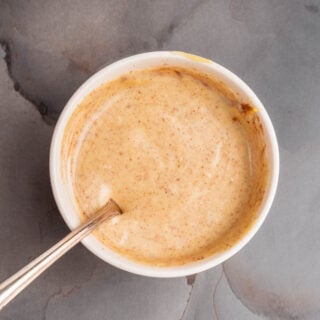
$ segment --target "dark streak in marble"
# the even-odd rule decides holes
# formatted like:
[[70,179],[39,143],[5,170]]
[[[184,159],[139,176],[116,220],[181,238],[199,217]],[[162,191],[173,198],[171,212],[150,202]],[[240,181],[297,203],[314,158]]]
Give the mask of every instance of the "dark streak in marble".
[[0,45],[4,51],[5,53],[4,60],[6,63],[8,71],[8,75],[9,75],[13,83],[13,86],[16,92],[18,92],[22,97],[30,102],[39,112],[42,117],[42,118],[48,125],[52,125],[56,122],[55,121],[54,119],[47,115],[48,111],[48,107],[42,102],[41,101],[37,101],[29,96],[29,94],[23,90],[18,80],[13,77],[12,72],[12,55],[10,47],[9,42],[8,42],[4,40],[0,40]]
[[219,320],[219,315],[218,317],[217,309],[215,301],[216,296],[218,289],[219,286],[221,282],[224,275],[224,271],[223,266],[222,264],[221,273],[215,286],[213,291],[212,300],[213,311],[216,318],[216,320]]
[[196,280],[196,276],[198,275],[195,274],[193,275],[191,275],[186,277],[187,281],[187,284],[193,286]]
[[57,291],[50,295],[43,309],[43,318],[41,319],[46,320],[47,318],[47,311],[50,304],[53,300],[60,297],[65,298],[74,293],[81,288],[81,285],[75,285],[70,288],[65,290],[64,290],[61,288],[60,287]]
[[192,276],[187,277],[187,284],[191,286],[188,297],[186,301],[186,303],[182,314],[179,320],[184,320],[186,315],[187,315],[189,305],[191,300],[192,294],[194,288],[196,277],[196,275],[192,275]]
[[[162,6],[161,2],[155,4],[121,0],[116,7],[118,16],[125,22],[117,32],[122,36],[116,37],[116,33],[110,34],[108,29],[113,28],[114,24],[107,19],[102,20],[99,30],[99,35],[95,34],[97,23],[89,25],[86,29],[82,29],[82,25],[75,19],[75,24],[79,29],[73,46],[65,39],[70,34],[68,30],[69,24],[63,18],[63,14],[59,14],[56,18],[50,19],[50,23],[60,21],[56,26],[60,31],[55,33],[49,31],[52,37],[52,42],[59,45],[51,48],[42,43],[43,48],[34,47],[30,46],[30,41],[43,37],[48,21],[43,19],[33,19],[26,21],[31,32],[26,32],[15,14],[24,14],[14,1],[6,3],[6,8],[11,14],[3,17],[5,28],[0,29],[0,37],[7,43],[8,55],[10,75],[15,85],[16,90],[26,99],[36,106],[45,121],[52,124],[56,121],[61,110],[71,95],[82,82],[103,65],[108,64],[122,57],[146,51],[159,50],[164,50],[167,43],[178,29],[193,16],[202,5],[208,2],[208,0],[189,1],[186,5],[185,1],[173,1],[169,8],[167,23],[154,22],[151,17],[152,13]],[[82,3],[76,8],[79,16],[93,15],[95,11],[88,10],[88,5]],[[65,5],[66,15],[75,9],[75,4],[69,3]],[[105,29],[107,35],[112,35],[112,40],[102,41],[105,35],[100,32]],[[95,5],[102,6],[101,11],[109,6],[105,3],[97,0]],[[144,20],[137,23],[137,16],[144,16]],[[35,69],[30,72],[29,63]],[[31,1],[30,8],[37,2]],[[44,8],[42,12],[48,12]],[[36,10],[41,12],[40,7]],[[33,35],[34,30],[38,31]]]
[[[228,275],[225,264],[223,264],[222,267],[222,275],[224,275],[225,279],[226,279],[229,286],[229,287],[234,295],[245,308],[249,310],[255,314],[257,314],[255,310],[253,309],[243,301],[241,296],[238,294],[236,292],[232,285],[231,281]],[[245,282],[244,284],[246,287],[246,288],[248,287],[248,283]]]
[[29,101],[30,103],[34,105],[41,115],[43,119],[47,124],[52,125],[56,122],[55,121],[49,117],[47,116],[48,108],[44,103],[40,101],[36,101],[30,97],[29,96],[21,87],[18,80],[15,80],[12,75],[11,69],[12,63],[11,51],[10,47],[9,42],[8,42],[4,40],[0,40],[0,45],[5,52],[4,61],[6,62],[8,70],[8,74],[12,80],[14,89],[25,99]]
[[46,302],[43,307],[43,315],[42,320],[46,320],[47,318],[47,310],[49,306],[49,305],[53,299],[61,295],[62,291],[62,289],[60,288],[57,290],[49,296]]
[[76,284],[68,288],[65,288],[61,287],[49,297],[46,303],[43,308],[43,320],[47,320],[47,314],[48,308],[51,302],[55,299],[60,297],[65,298],[69,296],[82,288],[85,284],[90,282],[93,278],[97,270],[97,266],[95,266],[90,273],[87,278],[80,284]]
[[312,13],[318,13],[319,11],[319,7],[317,5],[313,4],[304,4],[305,9],[309,12]]
[[4,56],[3,58],[7,66],[8,72],[10,72],[11,66],[11,54],[10,50],[9,45],[6,41],[0,39],[0,45],[1,47],[4,52]]
[[196,13],[196,12],[201,6],[207,2],[209,1],[207,0],[200,0],[190,7],[190,9],[186,12],[183,10],[181,10],[181,14],[179,11],[178,15],[174,16],[171,22],[163,29],[156,35],[157,46],[157,50],[163,50],[164,45],[168,42],[173,35],[173,34],[178,28],[182,26],[184,22],[188,21],[189,18]]
[[[238,282],[241,278],[240,287],[236,288],[231,277],[228,274],[227,267],[223,264],[223,272],[229,286],[231,290],[235,296],[242,305],[253,313],[257,315],[262,315],[269,319],[296,320],[307,319],[305,313],[295,314],[289,301],[287,301],[285,297],[282,297],[272,293],[270,293],[263,289],[261,290],[256,284],[249,280],[250,276],[248,275],[241,275],[240,273],[236,275]],[[249,301],[245,300],[245,296],[241,290],[246,291],[248,290],[248,287],[251,292],[251,296],[255,298],[255,303],[249,303]],[[257,300],[261,302],[257,304]]]
[[39,238],[40,242],[45,241],[49,236],[50,238],[50,232],[52,232],[52,229],[55,223],[55,220],[57,215],[58,209],[54,206],[53,208],[49,208],[47,211],[47,213],[43,218],[42,220],[38,222],[38,230]]

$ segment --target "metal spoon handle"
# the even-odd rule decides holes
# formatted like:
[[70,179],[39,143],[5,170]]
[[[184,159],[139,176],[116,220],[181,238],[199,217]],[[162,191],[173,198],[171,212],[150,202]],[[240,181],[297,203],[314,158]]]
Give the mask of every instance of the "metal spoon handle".
[[121,210],[113,200],[110,200],[105,207],[100,210],[84,224],[74,230],[64,238],[37,258],[24,267],[16,273],[0,284],[0,310],[14,298],[18,294],[35,279],[50,266],[86,236],[96,227],[101,223],[107,219],[120,213],[121,213]]

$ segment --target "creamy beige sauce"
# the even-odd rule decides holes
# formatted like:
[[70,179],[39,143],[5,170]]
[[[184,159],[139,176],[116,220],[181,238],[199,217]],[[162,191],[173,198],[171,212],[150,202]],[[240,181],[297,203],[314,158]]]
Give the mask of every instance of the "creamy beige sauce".
[[98,88],[84,99],[72,116],[65,131],[62,153],[65,182],[71,185],[82,219],[91,215],[111,197],[120,205],[125,213],[103,224],[95,234],[107,247],[122,255],[139,262],[161,266],[177,265],[199,260],[230,247],[242,238],[255,220],[267,186],[269,173],[262,127],[257,112],[249,106],[229,98],[234,96],[215,80],[191,70],[178,67],[163,67],[132,72]]

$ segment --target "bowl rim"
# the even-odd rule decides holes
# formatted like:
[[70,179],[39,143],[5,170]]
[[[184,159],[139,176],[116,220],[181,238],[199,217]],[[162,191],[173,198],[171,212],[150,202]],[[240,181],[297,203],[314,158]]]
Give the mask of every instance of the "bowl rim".
[[72,230],[79,224],[72,220],[70,213],[66,210],[65,205],[62,200],[64,196],[60,176],[60,159],[62,138],[66,124],[79,103],[90,91],[99,86],[99,79],[107,74],[124,66],[131,65],[151,59],[159,59],[159,66],[164,64],[160,60],[169,60],[173,59],[181,64],[186,63],[192,65],[198,70],[205,68],[222,76],[245,94],[254,106],[258,108],[260,118],[264,126],[270,148],[270,159],[271,167],[269,187],[257,218],[248,232],[236,243],[229,249],[220,253],[208,257],[200,261],[172,267],[155,267],[132,261],[113,252],[109,249],[103,246],[92,234],[82,240],[83,245],[94,254],[106,262],[120,269],[136,274],[152,277],[166,278],[187,276],[207,270],[227,260],[243,248],[253,237],[260,228],[269,213],[277,188],[279,176],[279,149],[275,131],[269,116],[263,104],[249,86],[235,74],[226,68],[215,62],[192,54],[175,51],[154,51],[130,56],[115,62],[102,68],[87,79],[74,93],[64,107],[56,124],[52,138],[50,148],[49,166],[51,186],[54,198],[61,215],[68,226]]

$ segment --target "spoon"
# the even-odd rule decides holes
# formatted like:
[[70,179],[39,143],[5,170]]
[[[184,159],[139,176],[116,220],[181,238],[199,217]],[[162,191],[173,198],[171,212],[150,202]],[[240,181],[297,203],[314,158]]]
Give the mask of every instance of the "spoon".
[[122,213],[122,211],[115,201],[114,202],[111,198],[107,203],[82,225],[81,225],[75,229],[64,238],[37,258],[28,264],[16,273],[0,284],[0,311],[7,304],[28,285],[50,266],[85,237],[94,229],[103,222],[112,217]]

